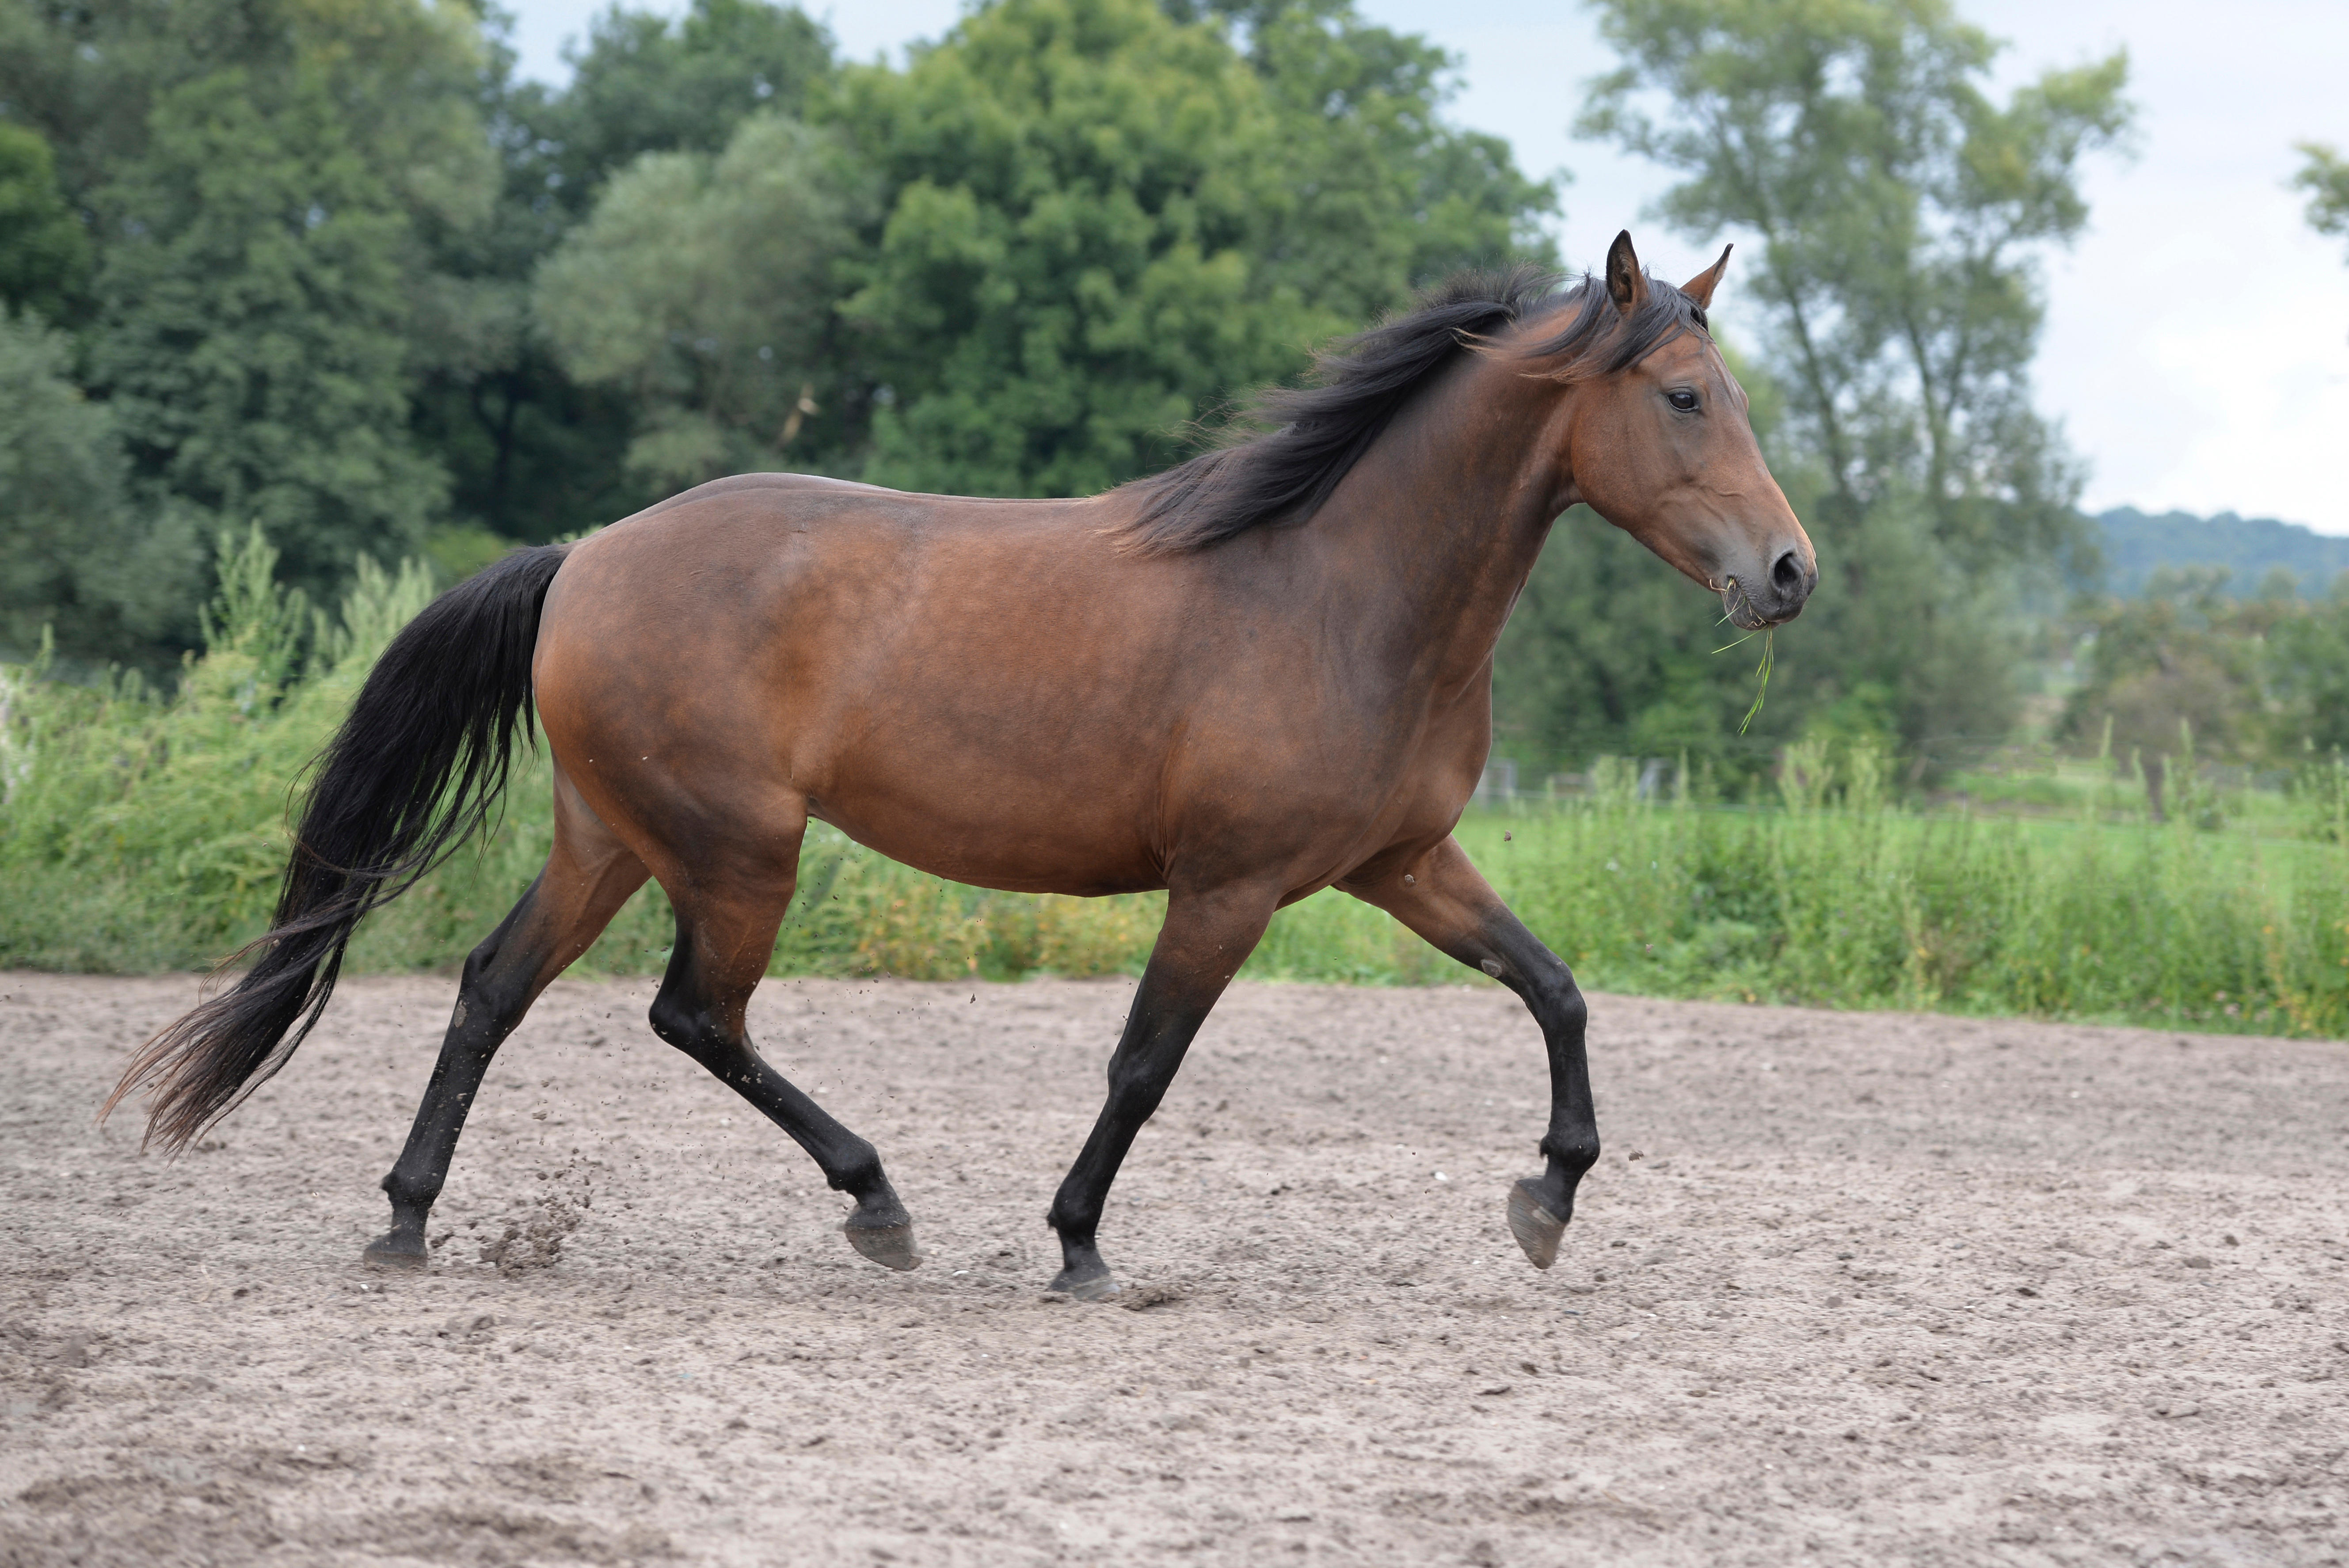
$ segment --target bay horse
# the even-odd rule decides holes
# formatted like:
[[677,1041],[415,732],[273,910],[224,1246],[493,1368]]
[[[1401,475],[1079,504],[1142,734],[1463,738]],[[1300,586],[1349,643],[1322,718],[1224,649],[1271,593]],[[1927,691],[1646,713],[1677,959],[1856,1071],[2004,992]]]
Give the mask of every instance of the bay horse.
[[1556,518],[1581,501],[1723,599],[1729,620],[1756,629],[1795,616],[1817,581],[1814,549],[1756,448],[1744,395],[1709,335],[1706,312],[1729,255],[1678,289],[1647,275],[1626,232],[1575,288],[1531,268],[1458,279],[1321,359],[1314,383],[1259,397],[1257,433],[1108,492],[1080,500],[987,500],[911,494],[802,475],[750,474],[704,484],[574,543],[521,550],[442,594],[392,639],[316,765],[274,918],[242,976],[147,1042],[107,1104],[151,1088],[149,1140],[179,1150],[279,1068],[321,1016],[355,926],[481,829],[534,710],[552,756],[555,834],[543,872],[464,965],[451,1018],[407,1143],[385,1181],[392,1224],[363,1254],[374,1264],[423,1266],[427,1220],[493,1052],[649,876],[673,901],[678,934],[650,1026],[781,1127],[855,1205],[843,1229],[859,1253],[895,1269],[918,1264],[911,1220],[874,1151],[759,1056],[744,1020],[789,903],[810,817],[922,872],[993,889],[1091,895],[1165,889],[1167,911],[1109,1067],[1107,1100],[1048,1211],[1063,1258],[1051,1289],[1091,1299],[1119,1288],[1096,1243],[1109,1186],[1208,1013],[1278,908],[1332,885],[1387,912],[1441,951],[1514,988],[1543,1030],[1552,1083],[1543,1173],[1514,1184],[1506,1216],[1533,1264],[1549,1267],[1599,1145],[1585,1064],[1586,1005],[1569,972],[1490,890],[1451,834],[1486,762],[1495,645]]

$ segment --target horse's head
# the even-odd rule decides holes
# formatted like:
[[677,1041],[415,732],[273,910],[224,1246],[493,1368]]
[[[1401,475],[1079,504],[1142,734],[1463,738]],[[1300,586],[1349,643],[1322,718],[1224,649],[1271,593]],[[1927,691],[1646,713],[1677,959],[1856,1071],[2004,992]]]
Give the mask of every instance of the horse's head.
[[1706,329],[1706,311],[1730,253],[1678,290],[1655,283],[1642,272],[1627,232],[1609,247],[1603,300],[1588,288],[1570,323],[1526,353],[1562,356],[1558,377],[1577,387],[1565,438],[1573,495],[1692,578],[1720,594],[1731,620],[1748,630],[1780,624],[1798,614],[1818,577],[1814,548],[1759,452],[1749,421],[1746,397]]

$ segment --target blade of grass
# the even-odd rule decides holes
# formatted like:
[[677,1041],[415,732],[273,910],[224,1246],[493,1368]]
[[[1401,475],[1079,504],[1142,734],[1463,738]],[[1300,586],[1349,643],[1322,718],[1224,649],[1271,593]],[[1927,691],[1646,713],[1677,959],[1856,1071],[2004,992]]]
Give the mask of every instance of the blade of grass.
[[1745,734],[1754,719],[1763,708],[1775,658],[1775,627],[1764,634],[1764,647],[1756,670],[1759,685],[1755,697],[1739,727],[1740,735]]

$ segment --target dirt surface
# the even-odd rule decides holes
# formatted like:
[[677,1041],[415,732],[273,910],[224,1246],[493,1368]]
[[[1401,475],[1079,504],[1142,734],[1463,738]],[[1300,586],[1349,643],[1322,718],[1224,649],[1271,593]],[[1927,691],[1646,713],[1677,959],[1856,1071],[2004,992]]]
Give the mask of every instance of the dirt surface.
[[1532,1172],[1547,1094],[1535,1027],[1506,992],[1238,986],[1216,1016],[1112,1198],[1103,1249],[1130,1284],[1126,1308],[1048,1299],[1056,1251],[1040,1216],[1092,1116],[1128,985],[770,983],[752,1014],[767,1054],[882,1149],[929,1258],[903,1276],[860,1261],[833,1229],[844,1206],[780,1134],[647,1033],[643,985],[560,985],[502,1054],[438,1212],[428,1275],[369,1274],[357,1264],[453,993],[446,980],[353,981],[290,1069],[178,1164],[140,1156],[134,1119],[90,1119],[129,1048],[191,1000],[189,982],[0,977],[0,1563],[2032,1563],[2317,1564],[2349,1559],[2349,1047],[2147,1032],[1593,999],[1593,1064],[1607,1150],[1552,1273],[1525,1264],[1502,1219],[1507,1181]]

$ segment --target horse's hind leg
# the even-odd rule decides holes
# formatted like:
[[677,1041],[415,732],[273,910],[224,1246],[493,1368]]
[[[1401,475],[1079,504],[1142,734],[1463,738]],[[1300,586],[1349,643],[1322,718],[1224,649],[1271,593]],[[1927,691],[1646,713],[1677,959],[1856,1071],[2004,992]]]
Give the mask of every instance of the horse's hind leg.
[[445,1181],[465,1119],[494,1054],[545,986],[586,949],[649,873],[642,862],[615,838],[558,772],[554,784],[556,830],[547,866],[494,932],[468,956],[442,1047],[402,1153],[382,1184],[393,1206],[392,1229],[366,1248],[365,1261],[380,1265],[422,1268],[429,1258],[424,1227]]
[[874,1145],[843,1127],[760,1057],[746,1033],[747,1003],[765,970],[782,916],[793,892],[797,838],[793,834],[790,860],[779,874],[671,889],[678,908],[677,940],[666,976],[650,1011],[651,1026],[661,1038],[685,1052],[781,1128],[815,1161],[832,1188],[854,1197],[857,1206],[842,1227],[850,1242],[864,1256],[895,1270],[919,1266],[910,1216],[893,1190]]
[[1599,1159],[1599,1144],[1586,1057],[1587,1006],[1568,967],[1530,932],[1482,878],[1455,841],[1448,837],[1411,864],[1377,862],[1343,884],[1348,892],[1386,911],[1442,952],[1501,981],[1520,995],[1543,1031],[1550,1068],[1552,1111],[1539,1148],[1547,1161],[1543,1175],[1516,1181],[1508,1198],[1507,1219],[1513,1235],[1537,1268],[1551,1267],[1570,1217],[1579,1180]]

